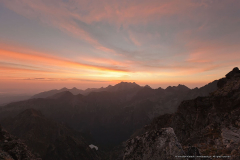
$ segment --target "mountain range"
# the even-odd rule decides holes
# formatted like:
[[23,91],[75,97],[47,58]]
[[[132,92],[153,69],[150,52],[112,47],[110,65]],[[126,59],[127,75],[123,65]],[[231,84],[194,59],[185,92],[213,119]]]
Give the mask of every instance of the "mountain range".
[[89,88],[85,90],[78,89],[75,87],[71,89],[69,89],[65,87],[59,90],[53,90],[42,92],[32,96],[31,98],[46,98],[54,95],[55,94],[60,93],[65,91],[69,91],[70,92],[74,95],[80,94],[85,95],[87,95],[92,92],[97,92],[106,91],[111,92],[125,90],[132,88],[135,88],[140,87],[139,85],[134,82],[132,83],[125,82],[121,82],[121,83],[114,85],[115,86],[109,85],[108,87],[104,88],[105,87],[97,88]]
[[90,132],[93,138],[96,142],[96,145],[105,150],[109,150],[113,147],[119,145],[130,137],[137,130],[148,124],[156,117],[168,113],[170,114],[175,112],[179,104],[184,100],[195,98],[199,96],[206,96],[217,88],[217,81],[214,81],[200,88],[190,89],[184,85],[180,85],[171,87],[154,89],[148,86],[141,87],[135,83],[122,82],[114,86],[109,86],[105,88],[96,89],[86,95],[79,94],[75,95],[66,88],[54,93],[52,91],[41,93],[41,95],[49,95],[45,98],[36,98],[36,96],[31,99],[23,101],[11,103],[0,108],[0,114],[1,120],[8,117],[14,117],[16,116],[25,110],[31,108],[35,110],[39,110],[45,117],[53,120],[59,123],[63,123],[80,132]]

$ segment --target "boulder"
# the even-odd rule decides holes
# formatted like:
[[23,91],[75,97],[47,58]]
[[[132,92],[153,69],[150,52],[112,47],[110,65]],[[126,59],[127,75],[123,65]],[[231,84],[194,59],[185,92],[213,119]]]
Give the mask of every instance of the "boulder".
[[148,159],[155,160],[163,159],[174,160],[180,160],[185,158],[180,158],[176,156],[185,156],[185,154],[180,143],[178,141],[173,129],[169,127],[170,128],[163,128],[159,130],[153,130],[142,135],[128,140],[126,144],[126,146],[124,154],[124,160],[150,160]]

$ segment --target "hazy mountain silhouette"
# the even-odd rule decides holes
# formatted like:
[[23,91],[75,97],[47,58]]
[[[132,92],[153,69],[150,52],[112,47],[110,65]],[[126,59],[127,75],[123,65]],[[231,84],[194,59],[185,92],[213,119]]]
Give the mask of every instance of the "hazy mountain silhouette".
[[3,106],[9,103],[23,100],[27,100],[27,99],[31,98],[31,95],[21,94],[11,94],[7,93],[9,94],[0,94],[0,106]]
[[59,90],[53,90],[42,92],[31,97],[32,98],[46,98],[54,95],[55,94],[65,91],[69,91],[70,92],[74,95],[81,94],[86,95],[92,92],[99,92],[103,91],[114,92],[118,91],[127,90],[134,88],[139,88],[141,87],[134,82],[132,83],[124,82],[120,82],[122,83],[117,84],[114,86],[109,85],[108,87],[104,88],[105,87],[97,88],[89,88],[85,90],[78,89],[75,87],[71,89],[68,89],[65,87]]
[[64,92],[60,92],[53,95],[49,97],[46,98],[53,99],[68,99],[72,97],[74,95],[69,91],[62,91]]
[[75,95],[78,94],[82,93],[85,91],[75,88],[75,87],[71,89],[68,89],[64,87],[65,88],[63,88],[59,90],[56,89],[52,90],[39,93],[31,97],[32,99],[35,98],[46,98],[54,95],[58,93],[65,92],[63,91],[68,91]]

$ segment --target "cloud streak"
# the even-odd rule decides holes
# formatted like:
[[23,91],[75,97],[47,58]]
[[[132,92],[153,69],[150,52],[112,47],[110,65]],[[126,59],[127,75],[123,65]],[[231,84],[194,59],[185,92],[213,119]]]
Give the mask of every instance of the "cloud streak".
[[74,81],[89,82],[111,82],[109,81],[105,81],[95,80],[87,79],[73,78],[24,78],[22,79],[16,79],[19,80],[36,81]]
[[[63,66],[74,68],[86,69],[95,70],[107,71],[122,72],[128,72],[127,69],[123,69],[120,67],[116,67],[112,66],[108,67],[104,66],[94,65],[85,64],[69,60],[63,58],[50,56],[43,54],[37,53],[39,54],[30,54],[26,53],[16,52],[5,50],[0,50],[0,55],[2,58],[2,60],[9,61],[19,61],[22,63],[26,63],[42,65],[47,65],[58,66],[65,67]],[[20,65],[23,66],[25,65]]]

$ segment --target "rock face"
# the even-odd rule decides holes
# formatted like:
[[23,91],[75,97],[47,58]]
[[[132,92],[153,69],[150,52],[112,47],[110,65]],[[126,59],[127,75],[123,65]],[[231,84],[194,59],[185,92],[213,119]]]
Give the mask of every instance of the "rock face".
[[240,88],[240,74],[238,68],[234,68],[233,70],[226,75],[227,76],[218,82],[218,89],[210,94],[210,96],[198,97],[192,100],[186,100],[181,103],[178,108],[176,113],[172,114],[167,114],[154,119],[151,124],[145,127],[145,130],[148,132],[159,130],[166,127],[172,127],[179,141],[182,145],[183,149],[188,156],[191,152],[188,147],[191,146],[197,148],[200,155],[205,156],[210,156],[212,160],[214,157],[212,156],[231,156],[230,160],[239,160],[240,158]]
[[180,160],[184,158],[174,157],[177,156],[184,156],[185,154],[180,143],[179,143],[175,134],[172,128],[163,128],[159,130],[152,130],[148,132],[147,132],[141,136],[135,137],[137,138],[130,139],[126,142],[126,146],[124,154],[124,160],[162,160],[166,159],[175,160],[177,159]]
[[22,141],[11,135],[6,131],[1,128],[1,125],[0,128],[0,159],[3,160],[41,160],[41,158],[37,158],[37,156],[33,154],[32,153],[26,145]]

